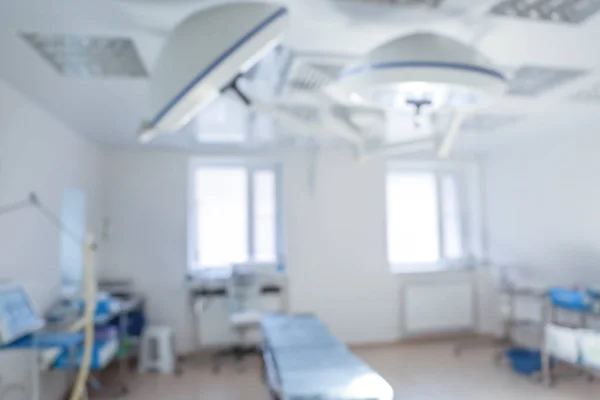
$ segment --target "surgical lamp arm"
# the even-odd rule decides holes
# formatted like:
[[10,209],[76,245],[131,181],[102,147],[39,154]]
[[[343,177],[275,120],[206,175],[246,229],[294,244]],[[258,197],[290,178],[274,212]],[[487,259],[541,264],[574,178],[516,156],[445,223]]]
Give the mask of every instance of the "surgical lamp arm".
[[[319,130],[318,127],[310,126],[313,125],[279,108],[268,103],[248,96],[239,88],[238,84],[239,80],[242,76],[240,75],[224,88],[224,91],[230,89],[240,98],[243,103],[250,107],[252,107],[257,111],[267,115],[296,131],[307,136],[312,137],[316,136]],[[359,149],[356,149],[362,152],[363,140],[357,129],[346,122],[336,120],[333,124],[333,133],[349,141]],[[333,119],[332,115],[328,115],[329,119]]]
[[457,111],[454,115],[452,119],[448,130],[443,138],[441,143],[438,149],[438,158],[447,158],[449,155],[453,145],[460,131],[461,126],[466,117],[469,112],[462,110],[464,111]]

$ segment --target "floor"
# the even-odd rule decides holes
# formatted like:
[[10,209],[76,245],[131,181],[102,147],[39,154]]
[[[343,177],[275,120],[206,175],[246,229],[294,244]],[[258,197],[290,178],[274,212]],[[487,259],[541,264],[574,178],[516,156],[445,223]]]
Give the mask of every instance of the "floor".
[[[487,350],[471,350],[456,358],[453,354],[451,344],[395,345],[357,349],[356,353],[374,368],[394,387],[395,398],[405,400],[422,400],[436,398],[451,400],[478,400],[486,398],[520,400],[560,400],[597,399],[600,392],[600,383],[590,383],[581,378],[560,381],[555,387],[547,388],[524,379],[512,373],[506,365],[496,366],[492,361],[492,352]],[[134,377],[131,382],[132,391],[124,400],[193,400],[200,399],[223,400],[241,400],[268,399],[267,392],[261,382],[258,360],[248,360],[245,372],[238,373],[233,364],[225,365],[219,375],[214,375],[208,365],[185,365],[182,377],[151,375]]]

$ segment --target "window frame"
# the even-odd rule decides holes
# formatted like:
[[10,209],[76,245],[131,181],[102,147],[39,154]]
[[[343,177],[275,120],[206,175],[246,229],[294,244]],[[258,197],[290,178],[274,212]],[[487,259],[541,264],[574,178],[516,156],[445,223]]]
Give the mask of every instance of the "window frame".
[[[477,197],[480,189],[478,168],[476,164],[468,162],[415,161],[411,162],[391,161],[387,165],[385,182],[386,198],[386,259],[391,271],[395,273],[419,273],[436,272],[455,269],[468,269],[473,267],[474,260],[483,253],[480,221],[480,198]],[[391,243],[387,233],[388,221],[388,206],[387,202],[388,178],[393,173],[403,174],[408,173],[429,173],[434,175],[436,188],[436,197],[438,225],[437,233],[440,258],[438,262],[428,263],[417,263],[413,262],[399,263],[392,263],[389,257],[388,250]],[[463,257],[452,259],[446,256],[444,219],[446,211],[443,199],[443,178],[449,175],[455,177],[460,223],[460,231]]]
[[[197,254],[202,250],[198,248],[197,233],[198,209],[197,211],[195,177],[197,169],[206,168],[229,168],[244,169],[247,175],[248,183],[247,188],[248,242],[249,262],[253,262],[254,246],[254,174],[259,171],[271,170],[274,174],[275,194],[275,242],[276,258],[272,264],[277,265],[283,258],[282,188],[282,170],[281,165],[278,161],[243,159],[236,158],[226,159],[193,159],[189,162],[188,173],[187,234],[187,269],[188,275],[193,276],[205,274],[217,274],[222,273],[226,275],[230,271],[230,267],[212,266],[199,266]],[[271,264],[270,262],[256,262],[262,264]]]

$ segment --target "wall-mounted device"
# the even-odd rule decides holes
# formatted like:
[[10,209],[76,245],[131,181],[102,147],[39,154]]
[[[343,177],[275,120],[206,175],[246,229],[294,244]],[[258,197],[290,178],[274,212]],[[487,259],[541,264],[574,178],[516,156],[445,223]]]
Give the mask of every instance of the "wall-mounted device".
[[38,315],[30,298],[23,286],[14,284],[0,285],[0,344],[6,344],[12,342],[24,336],[37,331],[44,326],[44,320]]

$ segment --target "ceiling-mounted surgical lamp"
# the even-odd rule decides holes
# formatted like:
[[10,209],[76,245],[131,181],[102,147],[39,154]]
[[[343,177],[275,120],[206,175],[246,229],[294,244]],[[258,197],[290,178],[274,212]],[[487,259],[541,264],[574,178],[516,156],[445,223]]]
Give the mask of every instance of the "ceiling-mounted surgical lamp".
[[151,140],[159,134],[176,132],[219,96],[222,91],[232,87],[247,104],[251,100],[240,92],[236,84],[237,78],[251,68],[281,42],[288,25],[288,13],[286,8],[274,4],[254,3],[233,3],[212,7],[193,14],[176,27],[169,37],[160,54],[153,72],[150,86],[148,119],[144,121],[140,135],[140,140],[146,142]]
[[410,108],[414,111],[415,125],[419,126],[421,118],[446,108],[454,112],[454,117],[438,149],[439,156],[443,157],[447,156],[466,113],[489,103],[491,99],[502,94],[507,87],[505,75],[491,64],[487,58],[474,48],[450,38],[432,33],[417,33],[389,41],[372,50],[357,64],[343,71],[338,82],[330,89],[330,93],[343,93],[349,98],[360,98],[365,102],[385,109]]

